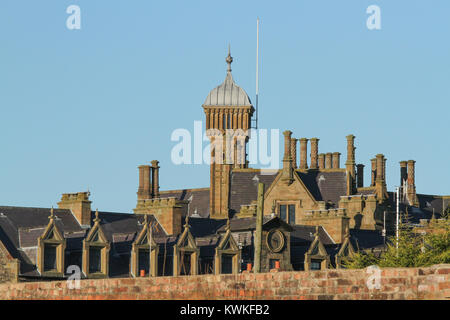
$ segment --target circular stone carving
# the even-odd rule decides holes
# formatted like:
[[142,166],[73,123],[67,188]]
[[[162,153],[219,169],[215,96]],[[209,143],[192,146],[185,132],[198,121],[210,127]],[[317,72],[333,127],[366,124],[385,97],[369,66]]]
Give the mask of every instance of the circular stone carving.
[[267,247],[273,252],[280,252],[283,248],[285,243],[285,239],[284,235],[281,231],[277,230],[270,230],[268,234],[266,240]]

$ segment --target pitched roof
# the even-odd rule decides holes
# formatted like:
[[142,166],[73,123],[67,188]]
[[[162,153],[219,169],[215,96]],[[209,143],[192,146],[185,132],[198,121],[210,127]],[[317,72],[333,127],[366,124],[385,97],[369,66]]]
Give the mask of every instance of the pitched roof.
[[[292,225],[294,230],[291,234],[291,243],[297,243],[295,244],[306,243],[311,243],[314,239],[316,230],[316,226],[296,225]],[[334,242],[321,225],[319,228],[319,238],[322,243],[326,245],[334,244]]]
[[268,172],[260,171],[251,170],[247,171],[232,171],[231,175],[230,190],[230,208],[231,214],[239,213],[241,209],[241,205],[249,205],[253,201],[257,201],[257,195],[258,183],[261,182],[265,184],[266,191],[276,178],[277,174],[269,174]]
[[341,196],[346,195],[346,172],[342,170],[343,171],[322,171],[310,170],[306,172],[295,171],[317,201],[330,201],[337,207]]

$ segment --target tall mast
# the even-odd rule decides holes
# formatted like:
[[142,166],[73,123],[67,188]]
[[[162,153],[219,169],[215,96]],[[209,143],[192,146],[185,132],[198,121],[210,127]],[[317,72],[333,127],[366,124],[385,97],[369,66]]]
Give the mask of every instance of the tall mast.
[[256,91],[255,110],[255,129],[259,128],[258,127],[258,105],[259,85],[259,18],[257,18],[257,22],[256,49]]

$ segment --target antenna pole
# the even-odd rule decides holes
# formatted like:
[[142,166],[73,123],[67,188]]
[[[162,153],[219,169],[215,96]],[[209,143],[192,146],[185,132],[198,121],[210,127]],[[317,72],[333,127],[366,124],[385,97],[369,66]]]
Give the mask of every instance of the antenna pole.
[[256,110],[255,129],[259,128],[258,127],[258,105],[259,85],[259,18],[257,18],[257,36],[256,55],[256,102],[255,100],[256,106]]

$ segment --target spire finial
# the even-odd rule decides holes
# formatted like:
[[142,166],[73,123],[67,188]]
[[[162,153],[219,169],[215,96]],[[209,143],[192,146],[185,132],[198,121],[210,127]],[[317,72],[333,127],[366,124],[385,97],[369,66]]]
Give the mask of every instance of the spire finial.
[[98,209],[96,209],[94,222],[100,222]]
[[55,217],[54,213],[54,209],[52,205],[50,212],[51,210],[50,214],[49,219],[53,220]]
[[231,72],[231,63],[233,62],[233,58],[231,56],[230,44],[229,43],[228,52],[228,56],[226,57],[226,61],[228,65],[227,72]]
[[187,214],[185,219],[185,223],[184,227],[187,228],[189,228],[189,215]]

